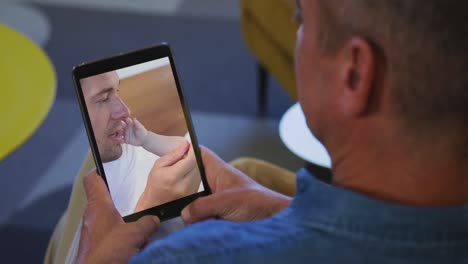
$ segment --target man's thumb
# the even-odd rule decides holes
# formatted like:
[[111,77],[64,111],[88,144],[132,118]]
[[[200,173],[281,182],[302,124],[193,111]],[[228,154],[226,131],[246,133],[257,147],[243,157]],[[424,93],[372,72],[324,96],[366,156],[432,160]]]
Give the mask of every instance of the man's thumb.
[[85,176],[83,180],[84,188],[88,202],[88,203],[103,202],[112,204],[112,200],[105,184],[102,178],[97,173],[95,169],[93,169]]
[[159,229],[160,225],[160,221],[158,217],[149,215],[147,216],[142,217],[137,221],[131,224],[135,226],[135,232],[138,232],[137,233],[134,237],[138,239],[136,247],[141,248],[145,246],[152,234],[153,234]]
[[202,197],[197,199],[188,205],[182,210],[181,215],[182,218],[185,223],[192,223],[223,215],[223,209],[225,205],[223,205],[223,193],[218,193]]

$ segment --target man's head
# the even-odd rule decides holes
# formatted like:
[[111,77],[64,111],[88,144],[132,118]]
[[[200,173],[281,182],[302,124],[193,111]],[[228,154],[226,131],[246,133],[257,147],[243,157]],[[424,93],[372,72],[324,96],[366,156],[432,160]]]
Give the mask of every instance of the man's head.
[[343,138],[352,133],[351,128],[360,127],[362,132],[366,129],[385,129],[390,122],[411,134],[432,136],[440,132],[459,130],[468,123],[468,23],[465,22],[467,1],[413,0],[298,0],[302,10],[303,23],[298,31],[297,52],[297,63],[298,94],[310,128],[325,144],[335,140],[337,135]]
[[122,147],[125,125],[124,120],[130,116],[130,110],[118,95],[119,79],[116,72],[114,71],[85,78],[80,81],[94,133],[102,161],[109,162],[118,159],[122,154]]

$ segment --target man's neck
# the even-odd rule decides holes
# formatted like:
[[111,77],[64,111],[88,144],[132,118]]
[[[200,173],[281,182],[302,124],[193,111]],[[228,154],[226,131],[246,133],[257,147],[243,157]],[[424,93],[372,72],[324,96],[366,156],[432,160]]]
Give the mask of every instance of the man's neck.
[[338,152],[333,161],[334,184],[357,191],[382,200],[416,206],[441,207],[457,206],[468,204],[468,161],[466,155],[461,155],[454,150],[453,145],[445,144],[437,144],[433,142],[429,145],[416,147],[401,140],[392,142],[383,140],[379,136],[379,142],[373,142],[360,140],[356,141],[359,145],[350,144],[347,148],[341,148],[345,151]]

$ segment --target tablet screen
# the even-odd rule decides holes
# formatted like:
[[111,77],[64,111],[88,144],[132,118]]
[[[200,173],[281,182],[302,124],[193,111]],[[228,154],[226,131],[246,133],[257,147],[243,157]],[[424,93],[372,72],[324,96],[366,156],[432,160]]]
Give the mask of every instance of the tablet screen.
[[166,57],[83,78],[79,80],[94,136],[110,193],[116,207],[122,216],[127,216],[204,190],[194,151],[169,58]]

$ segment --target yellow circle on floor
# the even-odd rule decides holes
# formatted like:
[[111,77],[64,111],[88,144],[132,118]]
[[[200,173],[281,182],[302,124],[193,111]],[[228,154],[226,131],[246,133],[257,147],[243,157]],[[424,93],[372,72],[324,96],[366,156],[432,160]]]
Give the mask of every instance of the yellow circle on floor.
[[[0,24],[0,129],[0,160],[2,160],[9,154],[16,149],[22,144],[33,134],[43,121],[47,115],[54,101],[56,85],[55,71],[49,59],[42,49],[31,40],[22,34],[3,24]],[[45,155],[48,150],[44,150]]]

